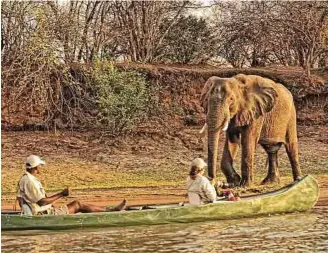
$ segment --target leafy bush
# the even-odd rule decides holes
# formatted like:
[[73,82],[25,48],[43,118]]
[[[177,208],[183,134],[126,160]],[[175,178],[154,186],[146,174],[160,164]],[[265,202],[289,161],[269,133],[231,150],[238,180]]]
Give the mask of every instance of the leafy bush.
[[108,128],[108,132],[115,135],[126,133],[147,117],[148,97],[149,99],[150,94],[145,77],[141,74],[135,71],[118,71],[112,64],[102,61],[104,62],[95,62],[92,68],[92,79],[95,83],[97,91],[96,97],[96,101],[99,107],[99,114],[98,114],[100,122]]

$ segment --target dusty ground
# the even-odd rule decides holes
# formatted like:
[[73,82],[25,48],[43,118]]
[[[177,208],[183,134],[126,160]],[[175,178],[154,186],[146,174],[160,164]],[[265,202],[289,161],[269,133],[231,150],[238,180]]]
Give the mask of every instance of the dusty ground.
[[[66,203],[77,198],[89,203],[108,204],[114,204],[125,197],[131,205],[138,203],[154,203],[184,201],[185,188],[184,184],[188,171],[190,161],[196,157],[206,157],[206,145],[204,137],[198,135],[198,128],[186,128],[171,135],[163,134],[152,134],[142,133],[122,139],[115,139],[100,133],[90,132],[81,133],[71,132],[2,132],[2,163],[1,206],[2,210],[12,210],[14,201],[17,182],[24,171],[24,159],[31,154],[37,154],[43,157],[47,163],[42,170],[41,180],[49,194],[70,186],[72,190],[71,196],[57,203]],[[301,167],[304,174],[311,174],[316,177],[320,185],[320,198],[318,204],[328,206],[328,126],[303,126],[298,128],[299,132],[300,154]],[[247,189],[236,189],[243,194],[266,191],[291,182],[291,171],[286,153],[282,147],[279,154],[279,164],[281,176],[281,185],[261,186],[257,185],[265,175],[265,161],[266,157],[262,148],[258,147],[255,159],[256,163],[254,185]],[[220,142],[224,141],[222,135]],[[239,160],[236,167],[239,168]]]

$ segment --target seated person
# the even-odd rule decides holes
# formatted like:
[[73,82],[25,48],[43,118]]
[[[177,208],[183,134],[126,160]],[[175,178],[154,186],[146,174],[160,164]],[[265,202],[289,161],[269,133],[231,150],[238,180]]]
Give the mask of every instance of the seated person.
[[212,202],[216,200],[217,196],[216,190],[209,180],[204,176],[203,175],[207,166],[203,159],[199,158],[197,158],[192,161],[190,170],[189,175],[187,179],[187,189],[188,193],[189,203],[193,205],[197,205],[209,202]]
[[30,155],[26,160],[26,171],[19,181],[18,185],[17,196],[18,201],[23,213],[27,215],[33,215],[46,214],[57,215],[72,214],[80,212],[84,213],[97,212],[120,211],[124,209],[126,205],[126,200],[124,199],[119,205],[115,207],[111,207],[99,206],[88,204],[82,203],[79,201],[74,201],[66,205],[64,205],[58,208],[53,207],[52,203],[57,200],[61,198],[69,195],[69,190],[67,188],[60,192],[49,197],[47,197],[45,192],[40,181],[38,180],[37,176],[40,172],[40,167],[46,163],[39,158],[37,155]]

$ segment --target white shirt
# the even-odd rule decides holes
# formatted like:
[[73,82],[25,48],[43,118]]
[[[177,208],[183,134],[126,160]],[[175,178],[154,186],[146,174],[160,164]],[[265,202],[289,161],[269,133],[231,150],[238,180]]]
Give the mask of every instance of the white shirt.
[[214,187],[206,177],[199,175],[198,174],[195,180],[194,180],[190,178],[190,175],[187,179],[187,188],[189,200],[189,203],[193,205],[197,205],[216,200],[217,195]]
[[51,204],[43,206],[40,206],[36,203],[40,200],[46,197],[46,193],[45,192],[40,181],[34,176],[28,172],[25,172],[25,173],[20,180],[18,184],[17,197],[22,197],[28,204],[32,211],[33,215],[35,215],[46,210],[49,210],[52,206]]

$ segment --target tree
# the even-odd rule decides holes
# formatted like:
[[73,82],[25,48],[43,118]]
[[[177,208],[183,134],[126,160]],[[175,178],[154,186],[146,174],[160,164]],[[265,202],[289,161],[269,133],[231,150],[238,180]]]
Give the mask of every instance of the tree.
[[117,40],[113,39],[118,36],[118,31],[115,26],[113,11],[111,2],[99,1],[71,1],[63,5],[59,5],[53,2],[48,2],[52,9],[55,22],[54,30],[63,49],[65,61],[70,62],[87,62],[91,61],[95,58],[101,58],[109,55],[104,53],[106,52],[110,46],[110,56],[115,55],[117,47]]
[[272,63],[279,63],[285,65],[295,65],[303,67],[307,74],[310,75],[310,70],[327,52],[327,48],[323,43],[325,31],[328,21],[328,6],[327,2],[318,1],[304,2],[294,2],[284,1],[266,2],[262,1],[260,2],[218,3],[217,8],[217,26],[220,37],[218,40],[221,46],[219,53],[234,65],[240,65],[259,66]]
[[253,67],[265,65],[269,60],[271,52],[270,53],[269,46],[270,40],[268,39],[272,33],[270,22],[267,21],[266,17],[268,14],[269,10],[274,4],[270,2],[241,2],[239,3],[225,2],[223,3],[219,3],[216,11],[217,15],[216,19],[217,25],[217,31],[218,44],[220,45],[218,53],[225,58],[235,67],[251,66]]
[[[164,38],[173,27],[173,26],[177,24],[183,13],[189,1],[117,1],[112,3],[115,15],[115,20],[117,20],[119,24],[120,32],[124,35],[127,48],[127,52],[133,61],[151,62],[153,60],[157,50],[162,46]],[[162,31],[160,28],[164,21],[167,22],[166,29]]]
[[[204,62],[213,56],[214,50],[215,45],[212,36],[212,32],[209,27],[205,20],[201,18],[199,19],[191,15],[186,17],[182,17],[179,21],[167,34],[164,38],[162,47],[158,49],[155,59],[160,61],[164,60],[168,60],[172,62],[177,62],[185,64],[190,63],[195,63]],[[169,23],[164,21],[161,28],[162,32],[166,30]]]
[[313,1],[311,2],[303,2],[291,3],[287,2],[281,5],[284,15],[277,20],[284,23],[285,30],[293,40],[291,42],[293,47],[298,54],[299,64],[305,69],[308,76],[310,75],[310,70],[319,59],[321,55],[327,53],[328,49],[322,43],[325,27],[327,27],[328,19],[328,2]]

